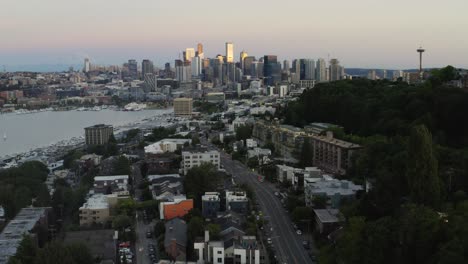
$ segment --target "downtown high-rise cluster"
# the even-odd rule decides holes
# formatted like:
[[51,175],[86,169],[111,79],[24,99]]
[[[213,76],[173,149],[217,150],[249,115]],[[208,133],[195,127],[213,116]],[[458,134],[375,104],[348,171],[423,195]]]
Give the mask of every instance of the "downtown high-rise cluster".
[[287,60],[279,61],[277,55],[265,55],[259,58],[253,56],[249,56],[245,50],[241,51],[238,60],[235,59],[234,43],[228,42],[225,45],[225,54],[219,54],[213,58],[205,58],[202,44],[197,44],[197,51],[193,48],[187,48],[183,53],[182,58],[175,61],[175,79],[181,83],[185,83],[197,80],[212,82],[215,86],[241,82],[244,80],[257,80],[262,79],[267,86],[271,86],[286,82],[296,84],[300,84],[302,80],[310,83],[332,81],[343,79],[344,75],[344,69],[339,63],[337,59],[330,60],[328,66],[324,58],[315,59],[296,59],[291,62]]

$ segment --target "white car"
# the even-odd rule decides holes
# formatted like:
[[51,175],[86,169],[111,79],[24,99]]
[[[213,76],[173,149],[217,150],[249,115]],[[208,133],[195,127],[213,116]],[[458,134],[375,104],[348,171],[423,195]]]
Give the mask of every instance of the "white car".
[[301,230],[297,230],[296,232],[298,235],[302,235],[302,231]]

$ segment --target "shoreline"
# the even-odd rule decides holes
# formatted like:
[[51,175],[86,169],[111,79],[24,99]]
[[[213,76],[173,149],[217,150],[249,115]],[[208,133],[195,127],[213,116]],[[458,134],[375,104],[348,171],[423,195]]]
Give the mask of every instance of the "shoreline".
[[[20,164],[20,163],[35,160],[40,160],[47,164],[49,164],[58,161],[60,157],[67,153],[69,151],[84,146],[84,136],[75,137],[77,136],[62,140],[41,146],[39,146],[23,152],[9,154],[0,156],[0,169],[14,167]],[[173,118],[173,111],[165,111],[160,114],[149,117],[143,117],[137,120],[120,125],[114,126],[114,134],[117,136],[131,129],[144,129],[150,127],[167,126],[172,124],[166,120]],[[150,110],[160,110],[158,109],[147,109]],[[167,108],[162,110],[171,110]],[[4,162],[2,167],[2,161]]]

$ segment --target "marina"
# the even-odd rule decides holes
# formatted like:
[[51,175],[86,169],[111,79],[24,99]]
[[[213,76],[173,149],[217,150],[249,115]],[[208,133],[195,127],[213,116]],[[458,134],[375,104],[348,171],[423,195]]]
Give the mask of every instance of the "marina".
[[64,112],[46,111],[24,115],[18,115],[14,113],[6,114],[0,116],[0,135],[3,134],[3,138],[0,142],[0,167],[9,167],[14,166],[18,163],[30,160],[41,160],[46,163],[55,162],[55,159],[64,154],[71,149],[84,145],[84,127],[102,123],[109,124],[114,126],[114,133],[117,135],[124,131],[135,128],[148,129],[157,126],[167,126],[174,117],[172,109],[154,110],[126,111],[113,111],[108,109],[104,109],[100,111],[72,111]]

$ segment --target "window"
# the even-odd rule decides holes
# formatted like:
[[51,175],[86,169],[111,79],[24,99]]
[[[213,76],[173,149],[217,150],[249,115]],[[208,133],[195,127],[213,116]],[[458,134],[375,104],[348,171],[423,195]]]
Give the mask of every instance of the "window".
[[222,254],[222,251],[219,251],[216,253],[221,254]]
[[218,258],[217,261],[218,263],[222,263],[222,258]]

